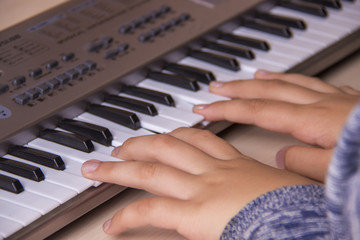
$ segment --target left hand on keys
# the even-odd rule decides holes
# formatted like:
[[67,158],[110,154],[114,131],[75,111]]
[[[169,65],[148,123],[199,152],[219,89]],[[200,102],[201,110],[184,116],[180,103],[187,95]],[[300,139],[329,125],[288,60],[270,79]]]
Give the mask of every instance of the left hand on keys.
[[304,184],[313,184],[312,180],[290,172],[280,170],[260,163],[242,154],[224,140],[205,130],[200,130],[192,128],[180,128],[168,134],[145,136],[128,139],[122,146],[115,149],[113,155],[125,161],[117,162],[103,162],[92,160],[84,163],[82,170],[85,177],[95,180],[122,185],[145,190],[157,195],[156,197],[137,201],[118,211],[112,218],[104,224],[104,231],[109,234],[118,234],[128,229],[149,225],[169,229],[173,229],[189,239],[219,239],[224,228],[233,216],[249,202],[267,192],[285,186]]

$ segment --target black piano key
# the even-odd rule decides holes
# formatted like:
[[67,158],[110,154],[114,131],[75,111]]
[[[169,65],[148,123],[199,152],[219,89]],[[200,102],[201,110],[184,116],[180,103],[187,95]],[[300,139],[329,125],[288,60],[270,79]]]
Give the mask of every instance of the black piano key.
[[112,141],[113,137],[111,133],[107,128],[97,125],[80,121],[68,119],[63,119],[58,122],[58,126],[63,129],[85,137],[89,138],[94,141],[104,145],[107,146],[111,146]]
[[50,129],[45,129],[40,131],[40,133],[39,137],[44,139],[50,141],[79,150],[85,152],[89,153],[93,151],[94,151],[94,146],[90,139],[86,137],[76,134]]
[[337,9],[341,9],[342,7],[342,5],[340,1],[338,0],[304,0],[302,1],[310,2],[323,5],[324,6]]
[[190,52],[190,56],[203,61],[225,68],[229,70],[235,71],[239,71],[240,69],[240,65],[236,59],[234,58],[221,55],[208,52],[206,52],[198,50],[193,50]]
[[292,36],[292,31],[286,26],[278,24],[267,22],[261,20],[246,18],[242,20],[242,25],[246,27],[260,31],[271,34],[279,36],[286,38],[291,38]]
[[305,22],[301,19],[284,16],[276,15],[263,12],[259,12],[256,14],[256,18],[257,18],[271,22],[284,25],[290,27],[303,30],[307,27]]
[[264,51],[268,51],[270,50],[270,46],[266,41],[258,39],[242,36],[225,33],[219,35],[219,39],[220,39],[237,44],[239,44],[248,47],[258,49]]
[[147,77],[153,80],[168,84],[192,91],[198,91],[200,88],[196,80],[189,78],[184,77],[180,75],[170,74],[160,72],[150,71]]
[[14,193],[20,193],[25,190],[24,189],[22,185],[19,180],[18,180],[14,178],[10,177],[0,174],[0,189],[1,189]]
[[138,87],[134,86],[123,86],[122,91],[123,92],[127,94],[145,99],[155,102],[165,105],[173,107],[175,106],[175,102],[170,94],[160,92],[148,89]]
[[88,106],[87,110],[88,112],[108,120],[119,124],[134,130],[139,129],[141,126],[140,121],[137,115],[134,113],[127,111],[123,110],[95,104],[92,104]]
[[294,10],[309,14],[321,17],[327,17],[328,13],[325,7],[321,5],[311,3],[296,1],[286,0],[282,0],[277,4],[280,6]]
[[122,107],[138,112],[146,114],[152,116],[154,116],[158,114],[157,110],[153,104],[146,102],[138,100],[120,96],[113,95],[109,95],[107,96],[106,96],[104,101],[108,103],[109,103]]
[[208,84],[212,81],[216,80],[214,74],[210,71],[203,69],[193,67],[179,64],[172,63],[166,65],[165,68],[167,70],[177,74],[186,76],[186,77],[194,79],[197,81]]
[[235,46],[232,46],[220,43],[215,42],[207,41],[204,46],[205,47],[213,50],[218,51],[229,54],[239,57],[251,60],[254,59],[255,59],[255,55],[252,50]]
[[13,160],[0,157],[0,170],[2,170],[22,177],[35,181],[39,182],[45,179],[45,177],[43,173],[40,168],[27,164]]
[[9,148],[8,153],[14,156],[25,159],[32,162],[58,170],[64,170],[65,168],[65,164],[61,157],[57,155],[47,152],[40,150],[22,146],[17,145]]

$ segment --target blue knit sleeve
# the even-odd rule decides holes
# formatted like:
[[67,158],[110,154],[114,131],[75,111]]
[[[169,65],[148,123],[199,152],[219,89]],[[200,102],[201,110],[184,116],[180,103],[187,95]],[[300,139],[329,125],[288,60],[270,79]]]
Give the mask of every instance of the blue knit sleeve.
[[350,116],[340,137],[329,167],[325,188],[313,185],[285,187],[268,193],[256,199],[250,203],[235,216],[230,221],[225,228],[220,239],[254,239],[258,240],[267,239],[342,239],[347,240],[356,239],[360,239],[360,103]]
[[281,239],[327,239],[329,236],[329,224],[326,218],[326,214],[324,198],[324,191],[323,187],[315,185],[308,185],[304,186],[295,186],[285,187],[265,194],[253,201],[244,208],[234,217],[230,221],[222,233],[221,239],[225,240],[232,239],[236,240],[243,239],[254,239],[258,240]]

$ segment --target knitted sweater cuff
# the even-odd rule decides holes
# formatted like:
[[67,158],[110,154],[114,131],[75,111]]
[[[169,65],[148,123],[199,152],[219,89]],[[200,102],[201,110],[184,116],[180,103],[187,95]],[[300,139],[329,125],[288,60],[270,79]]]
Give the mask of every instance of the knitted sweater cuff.
[[326,216],[326,211],[324,201],[324,188],[317,185],[299,185],[286,187],[269,192],[257,198],[243,208],[237,215],[232,218],[225,228],[220,239],[288,239],[305,237],[307,239],[317,239],[329,236],[329,225]]

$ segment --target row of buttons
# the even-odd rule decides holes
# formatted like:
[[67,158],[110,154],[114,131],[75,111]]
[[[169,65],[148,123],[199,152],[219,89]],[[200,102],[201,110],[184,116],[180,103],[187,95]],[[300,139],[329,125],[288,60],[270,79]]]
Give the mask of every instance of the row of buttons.
[[21,105],[25,105],[30,101],[36,99],[45,94],[46,94],[62,85],[66,84],[70,81],[76,79],[81,75],[86,74],[88,71],[96,69],[97,65],[94,61],[88,60],[72,69],[69,70],[44,83],[38,85],[33,88],[28,90],[24,93],[17,96],[14,99],[15,102]]
[[165,5],[160,8],[161,9],[155,10],[153,11],[148,14],[141,17],[137,19],[132,20],[129,24],[125,24],[123,25],[119,28],[119,32],[123,34],[126,34],[138,28],[143,25],[148,23],[170,12],[171,10],[172,9],[168,6]]
[[152,29],[146,33],[140,35],[138,39],[139,39],[140,42],[146,42],[155,37],[163,32],[168,31],[168,30],[189,20],[190,19],[190,15],[187,13],[183,13],[178,17],[174,18],[167,22],[162,24],[158,27]]
[[[12,78],[11,84],[14,86],[18,86],[26,82],[26,76],[20,75],[22,76],[18,76],[13,79]],[[41,75],[43,72],[42,68],[38,67],[29,71],[29,77],[34,78]],[[46,69],[50,70],[58,66],[59,64],[60,63],[56,60],[50,60],[45,64]],[[73,53],[68,53],[63,55],[62,54],[61,60],[67,62],[65,61],[69,61],[75,57],[75,54]],[[6,93],[10,89],[9,86],[10,85],[4,84],[0,86],[0,94]]]

